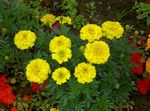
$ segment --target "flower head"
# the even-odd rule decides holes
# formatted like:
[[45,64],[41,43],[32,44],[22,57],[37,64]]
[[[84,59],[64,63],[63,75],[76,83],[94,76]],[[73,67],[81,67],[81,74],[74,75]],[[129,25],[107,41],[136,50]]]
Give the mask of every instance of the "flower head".
[[150,48],[150,38],[148,38],[147,41],[147,48]]
[[67,48],[59,47],[61,48],[56,48],[53,52],[55,53],[52,53],[52,59],[56,60],[59,64],[62,64],[63,62],[67,62],[69,58],[70,60],[72,56],[71,49]]
[[148,60],[146,62],[146,70],[149,74],[150,72],[150,58],[148,58]]
[[53,24],[54,24],[56,20],[55,19],[56,17],[52,14],[47,14],[45,15],[40,19],[43,24],[46,25],[44,24],[49,24],[50,28],[52,25]]
[[68,16],[58,16],[57,18],[56,16],[56,21],[60,21],[58,22],[62,24],[67,24],[71,25],[72,23],[71,18]]
[[105,36],[110,39],[112,40],[113,39],[116,37],[116,38],[120,38],[122,35],[124,31],[124,30],[120,23],[118,22],[107,21],[103,23],[102,26],[102,30],[103,36]]
[[75,68],[74,76],[76,77],[78,82],[83,84],[92,82],[93,80],[96,76],[96,71],[95,66],[94,66],[89,63],[81,62],[83,63],[78,64]]
[[108,61],[108,59],[110,55],[110,50],[108,45],[106,45],[108,44],[102,41],[96,41],[92,43],[88,43],[86,46],[84,53],[85,58],[91,63],[98,64],[102,64]]
[[60,47],[67,48],[71,48],[71,40],[63,35],[59,35],[61,36],[56,36],[50,41],[49,46],[50,51],[52,51],[52,52],[56,49]]
[[89,42],[93,42],[92,41],[100,39],[102,36],[102,34],[101,27],[95,24],[88,24],[84,26],[83,26],[80,31],[80,38],[83,40],[88,40]]
[[0,104],[12,104],[15,100],[16,97],[15,96],[13,93],[11,86],[7,85],[9,84],[0,83]]
[[13,108],[12,106],[10,111],[18,111],[16,107],[13,106]]
[[131,72],[135,74],[143,74],[143,63],[141,61],[141,54],[138,52],[134,53],[131,53],[130,56],[130,61],[133,65],[131,68]]
[[6,74],[2,74],[1,76],[0,74],[0,83],[4,83],[4,85],[7,81],[6,78]]
[[35,59],[31,61],[30,62],[27,66],[26,69],[26,75],[27,79],[31,82],[43,83],[45,79],[46,80],[48,77],[48,73],[52,72],[51,71],[50,67],[46,60],[40,59]]
[[14,38],[14,42],[17,48],[21,50],[27,49],[33,47],[34,46],[34,42],[35,42],[37,37],[36,37],[35,33],[29,30],[24,30],[20,31],[16,34]]
[[147,94],[147,93],[150,89],[150,78],[145,78],[142,80],[138,80],[137,83],[137,87],[141,94]]
[[68,81],[66,80],[69,80],[70,76],[70,71],[64,67],[61,67],[57,69],[52,73],[52,77],[55,82],[56,80],[56,84],[60,85]]

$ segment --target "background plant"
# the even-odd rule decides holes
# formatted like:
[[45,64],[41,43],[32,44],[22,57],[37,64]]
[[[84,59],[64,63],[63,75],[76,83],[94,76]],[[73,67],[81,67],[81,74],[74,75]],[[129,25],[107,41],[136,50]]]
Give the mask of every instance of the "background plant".
[[134,9],[136,9],[137,15],[137,19],[141,20],[142,19],[146,19],[147,26],[149,26],[150,24],[150,4],[144,3],[138,3],[136,2],[133,8]]

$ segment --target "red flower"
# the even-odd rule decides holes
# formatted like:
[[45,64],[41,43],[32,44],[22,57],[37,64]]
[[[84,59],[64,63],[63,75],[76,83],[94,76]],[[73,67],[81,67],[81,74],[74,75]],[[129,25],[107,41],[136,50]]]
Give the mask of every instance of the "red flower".
[[41,84],[41,85],[36,82],[33,82],[32,85],[32,92],[39,91],[45,90],[43,89],[47,86],[48,82],[46,81],[45,80],[43,84]]
[[147,3],[150,4],[150,0],[146,0]]
[[39,91],[41,89],[39,84],[37,82],[33,82],[32,85],[32,92]]
[[15,98],[14,94],[13,93],[12,88],[7,84],[0,83],[0,103],[5,104],[12,104],[14,102]]
[[150,89],[150,79],[148,78],[146,78],[142,80],[138,80],[137,83],[137,87],[141,94],[147,94],[147,93]]
[[141,55],[138,51],[137,53],[130,54],[130,61],[133,65],[134,64],[131,69],[131,72],[137,74],[142,74],[143,72],[143,63],[141,61]]
[[13,106],[13,108],[12,106],[10,111],[18,111],[16,107]]
[[130,60],[131,62],[135,61],[139,61],[141,59],[141,55],[138,51],[137,53],[134,53],[130,54],[130,58],[131,56]]
[[59,22],[55,22],[52,26],[52,28],[53,30],[60,29],[60,23]]
[[6,83],[7,82],[6,78],[6,74],[2,74],[1,76],[0,74],[0,83]]
[[28,100],[28,101],[32,100],[32,96],[28,95],[24,95],[23,98]]

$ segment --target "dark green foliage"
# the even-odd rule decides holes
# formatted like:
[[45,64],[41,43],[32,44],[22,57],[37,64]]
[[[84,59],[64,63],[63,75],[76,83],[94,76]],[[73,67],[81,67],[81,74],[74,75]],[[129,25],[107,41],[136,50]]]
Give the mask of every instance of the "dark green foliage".
[[137,19],[141,20],[142,19],[146,19],[147,26],[149,26],[150,24],[150,4],[144,3],[138,3],[136,2],[133,8],[136,9],[137,13]]

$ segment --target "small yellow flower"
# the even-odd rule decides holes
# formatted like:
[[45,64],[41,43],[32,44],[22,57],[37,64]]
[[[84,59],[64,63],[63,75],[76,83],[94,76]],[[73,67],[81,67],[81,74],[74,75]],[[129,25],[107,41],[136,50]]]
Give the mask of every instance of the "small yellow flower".
[[124,30],[120,23],[118,22],[107,21],[102,24],[102,28],[103,36],[105,36],[110,39],[111,39],[111,40],[115,38],[115,37],[118,38],[122,37],[122,35],[124,31]]
[[69,79],[71,75],[70,76],[70,71],[64,67],[61,67],[57,69],[52,73],[52,77],[55,82],[56,80],[56,84],[60,85],[66,82],[68,81],[66,80],[70,80]]
[[83,26],[80,31],[80,38],[83,40],[89,40],[87,41],[91,42],[95,40],[99,40],[102,36],[102,34],[101,27],[95,24],[88,24],[84,26]]
[[55,108],[50,108],[50,111],[59,111],[59,109]]
[[61,48],[56,48],[54,51],[54,53],[52,53],[52,59],[56,60],[59,64],[62,64],[63,62],[67,62],[69,58],[70,60],[72,56],[71,49],[67,48],[59,47]]
[[14,43],[18,49],[23,50],[30,48],[32,48],[34,46],[34,42],[35,42],[37,37],[36,37],[35,33],[29,30],[21,30],[23,31],[19,31],[15,36],[14,39]]
[[78,82],[83,84],[92,82],[93,80],[96,76],[96,71],[95,66],[94,66],[89,63],[88,63],[83,62],[79,64],[75,67],[75,71],[74,74],[77,79]]
[[44,24],[49,24],[50,28],[52,25],[53,24],[57,21],[55,19],[57,18],[52,14],[47,14],[45,15],[40,19],[43,24],[46,25]]
[[108,59],[110,55],[110,50],[108,44],[103,41],[96,41],[92,43],[88,43],[86,46],[84,53],[85,58],[91,63],[98,64],[102,64],[108,61]]
[[65,36],[63,35],[59,35],[61,36],[56,36],[50,41],[49,46],[50,51],[52,51],[52,52],[56,49],[62,47],[67,48],[71,48],[71,40]]
[[31,82],[35,82],[42,83],[48,78],[48,73],[51,73],[51,70],[49,65],[46,60],[40,59],[35,59],[31,61],[30,62],[27,66],[26,69],[26,75],[27,79]]
[[56,16],[56,21],[60,21],[58,22],[62,24],[67,24],[71,25],[72,24],[71,19],[70,17],[66,16],[58,16],[57,18]]

